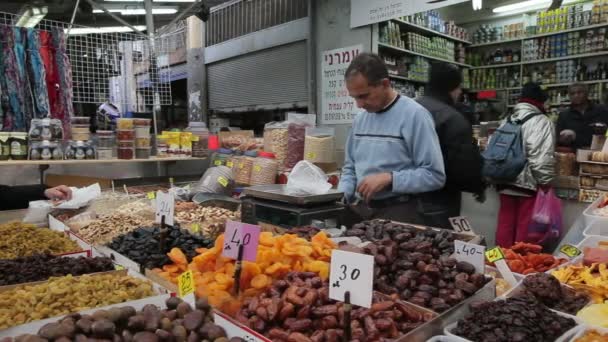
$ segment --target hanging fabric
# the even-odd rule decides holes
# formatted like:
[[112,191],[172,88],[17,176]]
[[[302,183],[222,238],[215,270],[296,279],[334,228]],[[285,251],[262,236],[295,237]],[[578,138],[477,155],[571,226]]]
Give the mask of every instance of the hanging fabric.
[[15,124],[15,129],[21,131],[27,131],[33,116],[33,100],[27,72],[27,57],[26,53],[27,37],[27,28],[18,27],[13,28],[14,38],[14,47],[16,62],[16,66],[20,83],[21,85],[20,90],[22,94],[23,103],[22,112],[23,113],[22,122]]
[[62,105],[58,102],[60,98],[59,79],[57,71],[57,67],[55,61],[55,50],[53,46],[51,32],[47,31],[39,31],[40,45],[40,55],[44,64],[46,85],[49,103],[49,109],[51,114],[51,118],[60,118],[58,114]]
[[23,114],[22,110],[23,104],[22,94],[20,91],[21,86],[17,66],[14,49],[14,36],[13,29],[8,26],[0,26],[0,36],[2,39],[2,51],[3,57],[2,70],[6,80],[6,89],[8,100],[8,105],[7,110],[4,116],[3,129],[7,131],[12,131],[20,126],[23,122]]
[[3,42],[0,38],[0,131],[4,131],[4,117],[6,113],[5,108],[8,103],[7,99],[6,77],[5,79],[3,60],[4,62],[3,51]]
[[67,138],[71,137],[70,120],[73,115],[73,106],[72,101],[73,97],[72,90],[72,79],[71,66],[66,49],[66,38],[63,29],[57,28],[52,28],[52,36],[53,46],[55,49],[55,58],[59,81],[59,89],[61,101],[61,117],[57,117],[63,122],[64,133]]
[[47,117],[49,113],[49,102],[46,81],[46,73],[39,50],[40,48],[40,42],[38,30],[30,28],[27,31],[27,49],[29,78],[32,90],[33,100],[34,117],[39,118]]

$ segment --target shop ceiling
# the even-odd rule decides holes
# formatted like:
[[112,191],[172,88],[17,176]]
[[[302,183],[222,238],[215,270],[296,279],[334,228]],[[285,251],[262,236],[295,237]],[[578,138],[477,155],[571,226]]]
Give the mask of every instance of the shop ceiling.
[[[14,0],[0,0],[0,12],[19,13],[25,5],[42,6],[48,6],[48,13],[45,19],[65,22],[69,22],[75,5],[77,0],[36,0],[32,1]],[[86,1],[81,0],[75,20],[75,24],[79,25],[100,27],[105,26],[116,26],[117,22],[107,14],[103,13],[93,13],[93,8]],[[108,8],[117,8],[136,9],[143,8],[143,0],[126,0],[122,1],[112,0],[96,0],[94,1]],[[179,13],[191,6],[194,1],[182,0],[168,0],[164,1],[154,0],[153,7],[169,8],[174,9]],[[119,13],[115,13],[132,25],[145,25],[145,14],[131,15],[123,15]],[[170,22],[177,14],[154,14],[155,27],[160,27]],[[210,8],[219,5],[230,0],[201,0]]]

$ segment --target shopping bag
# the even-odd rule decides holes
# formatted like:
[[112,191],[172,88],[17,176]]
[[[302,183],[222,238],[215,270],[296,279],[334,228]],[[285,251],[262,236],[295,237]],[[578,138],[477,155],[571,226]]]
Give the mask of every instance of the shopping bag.
[[540,245],[549,250],[554,244],[558,242],[562,232],[562,212],[561,201],[555,194],[554,190],[551,189],[546,192],[539,190],[537,193],[534,207],[531,219],[528,228],[526,241]]

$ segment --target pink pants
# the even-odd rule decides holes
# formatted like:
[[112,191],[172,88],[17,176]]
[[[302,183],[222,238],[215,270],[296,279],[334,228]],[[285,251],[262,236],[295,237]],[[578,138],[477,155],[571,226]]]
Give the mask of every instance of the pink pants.
[[510,248],[515,242],[526,241],[528,226],[532,215],[535,202],[535,197],[515,196],[500,194],[500,208],[498,217],[498,221],[496,237],[496,244],[504,248]]

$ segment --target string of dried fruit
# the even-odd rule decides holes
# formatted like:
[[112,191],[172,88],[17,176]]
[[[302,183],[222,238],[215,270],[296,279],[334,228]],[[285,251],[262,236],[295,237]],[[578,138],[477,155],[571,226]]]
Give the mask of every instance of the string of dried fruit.
[[154,294],[151,283],[134,277],[117,274],[102,274],[98,275],[85,275],[78,277],[67,276],[56,278],[51,278],[46,282],[34,285],[21,285],[5,291],[0,292],[0,329],[4,329],[9,327],[47,318],[71,313],[102,306],[148,297]]
[[66,234],[45,228],[39,228],[34,225],[17,222],[10,222],[12,223],[0,224],[0,236],[3,236],[0,240],[0,259],[13,259],[19,257],[30,256],[35,254],[46,253],[54,255],[73,252],[82,250],[76,243],[68,238]]

